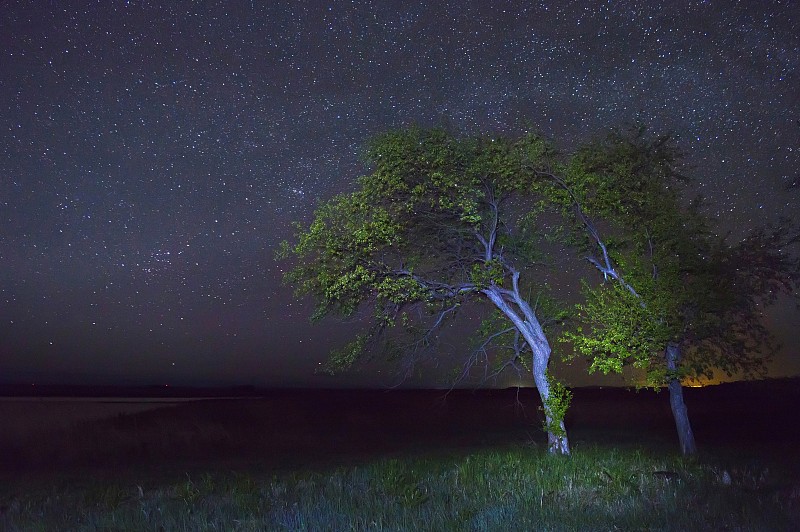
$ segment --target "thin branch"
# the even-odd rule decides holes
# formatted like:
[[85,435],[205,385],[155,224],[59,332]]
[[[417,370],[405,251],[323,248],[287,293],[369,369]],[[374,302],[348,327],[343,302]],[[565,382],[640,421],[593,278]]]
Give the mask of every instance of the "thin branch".
[[617,281],[644,305],[642,298],[631,285],[626,282],[614,267],[606,246],[594,224],[587,214],[583,210],[578,199],[565,181],[558,176],[550,172],[537,171],[538,174],[548,177],[564,189],[571,198],[575,212],[601,251],[603,259],[603,264],[595,257],[590,256],[585,259],[595,266],[603,275],[605,279],[611,277]]
[[447,283],[425,279],[406,269],[397,269],[391,273],[397,276],[402,276],[409,277],[425,288],[432,292],[432,296],[437,299],[455,297],[462,294],[474,292],[476,288],[474,284],[470,283],[463,283],[455,285]]
[[[496,332],[487,337],[481,344],[474,349],[467,360],[463,365],[461,373],[453,383],[450,389],[454,389],[456,385],[464,381],[475,366],[482,361],[484,364],[484,374],[481,382],[484,383],[494,379],[509,367],[514,368],[519,375],[524,370],[519,365],[517,361],[521,358],[524,347],[519,341],[521,337],[519,330],[515,327],[509,327]],[[511,349],[514,353],[498,368],[489,374],[489,353],[488,348],[496,339],[510,332],[514,332],[514,340],[511,346],[501,345],[497,348]]]

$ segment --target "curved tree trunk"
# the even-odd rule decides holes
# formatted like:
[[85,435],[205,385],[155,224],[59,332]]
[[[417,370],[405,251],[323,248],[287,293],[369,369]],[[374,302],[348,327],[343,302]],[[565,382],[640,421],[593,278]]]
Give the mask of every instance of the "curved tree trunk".
[[[551,352],[551,348],[538,319],[528,304],[520,297],[516,288],[512,291],[505,291],[505,295],[513,295],[514,303],[523,316],[514,310],[497,287],[492,287],[483,291],[492,302],[514,325],[520,332],[532,351],[532,373],[543,405],[547,426],[552,427],[553,417],[547,403],[551,393],[550,386],[547,380],[546,373]],[[569,455],[570,451],[568,438],[563,419],[559,421],[559,432],[548,431],[548,451],[553,454]]]
[[[550,396],[550,387],[546,377],[546,364],[544,369],[537,368],[537,357],[534,356],[533,375],[543,406],[547,426],[552,426],[553,418],[546,403]],[[548,438],[548,452],[555,454],[569,455],[570,451],[568,437],[563,419],[559,421],[559,434],[549,431],[547,432]]]
[[671,343],[666,346],[665,355],[667,368],[671,375],[668,385],[670,403],[678,434],[681,450],[684,455],[692,455],[696,453],[697,449],[692,428],[690,422],[686,405],[684,401],[680,379],[676,375],[677,366],[681,355],[680,348],[677,344]]

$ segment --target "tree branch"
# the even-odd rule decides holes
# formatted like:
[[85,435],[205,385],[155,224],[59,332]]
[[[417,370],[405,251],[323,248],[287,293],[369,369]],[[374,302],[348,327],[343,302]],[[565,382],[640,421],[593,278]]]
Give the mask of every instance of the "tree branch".
[[589,256],[585,259],[595,266],[603,275],[605,279],[612,278],[617,281],[644,305],[642,298],[630,284],[629,285],[616,270],[610,257],[605,243],[600,236],[599,232],[590,218],[583,210],[578,199],[575,195],[572,190],[562,178],[550,172],[537,171],[538,174],[548,177],[556,183],[567,192],[572,201],[575,212],[602,253],[603,264],[595,257]]

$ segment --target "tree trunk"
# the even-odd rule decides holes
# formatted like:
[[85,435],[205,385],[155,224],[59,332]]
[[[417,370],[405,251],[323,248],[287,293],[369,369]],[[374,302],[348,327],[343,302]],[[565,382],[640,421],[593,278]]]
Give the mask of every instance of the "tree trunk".
[[689,420],[687,407],[684,401],[680,379],[677,376],[677,366],[681,355],[680,348],[677,344],[669,343],[666,348],[665,353],[667,368],[670,373],[669,383],[668,384],[670,403],[678,434],[681,450],[683,455],[692,455],[696,453],[697,449],[691,425]]
[[[551,352],[551,348],[536,315],[527,303],[519,296],[515,281],[514,300],[515,304],[523,314],[523,317],[513,309],[496,287],[483,291],[492,302],[514,325],[520,332],[532,351],[532,373],[543,405],[547,426],[552,427],[553,417],[547,404],[551,391],[546,377],[546,373]],[[548,431],[548,451],[553,454],[570,455],[570,449],[566,429],[562,418],[559,422],[559,432]]]
[[[552,426],[553,418],[546,403],[550,396],[550,387],[546,377],[545,369],[537,368],[536,359],[534,356],[533,375],[543,406],[547,426]],[[548,451],[553,454],[569,455],[570,451],[567,433],[563,419],[559,421],[559,427],[558,434],[551,431],[547,431],[548,441]]]

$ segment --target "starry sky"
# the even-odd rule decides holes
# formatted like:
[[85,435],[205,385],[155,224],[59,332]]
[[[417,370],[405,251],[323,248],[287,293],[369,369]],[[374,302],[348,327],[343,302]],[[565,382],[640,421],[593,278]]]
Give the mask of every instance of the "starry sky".
[[[800,10],[794,0],[756,1],[430,1],[74,1],[0,1],[0,380],[130,383],[174,383],[332,386],[345,383],[380,387],[388,382],[388,368],[334,379],[313,374],[331,347],[348,339],[353,327],[333,321],[309,325],[310,302],[293,300],[291,287],[281,286],[282,265],[274,260],[275,245],[292,234],[292,220],[308,221],[317,202],[352,188],[356,177],[366,171],[358,160],[361,147],[370,136],[395,126],[444,124],[465,132],[516,132],[529,123],[566,149],[625,121],[642,120],[658,131],[673,130],[689,155],[696,191],[708,197],[721,231],[742,232],[748,225],[796,215],[799,192],[785,189],[800,168]],[[784,342],[800,321],[800,314],[784,305],[766,316]],[[773,367],[773,375],[800,374],[799,351],[789,345]],[[429,375],[411,384],[439,385],[441,376]]]

